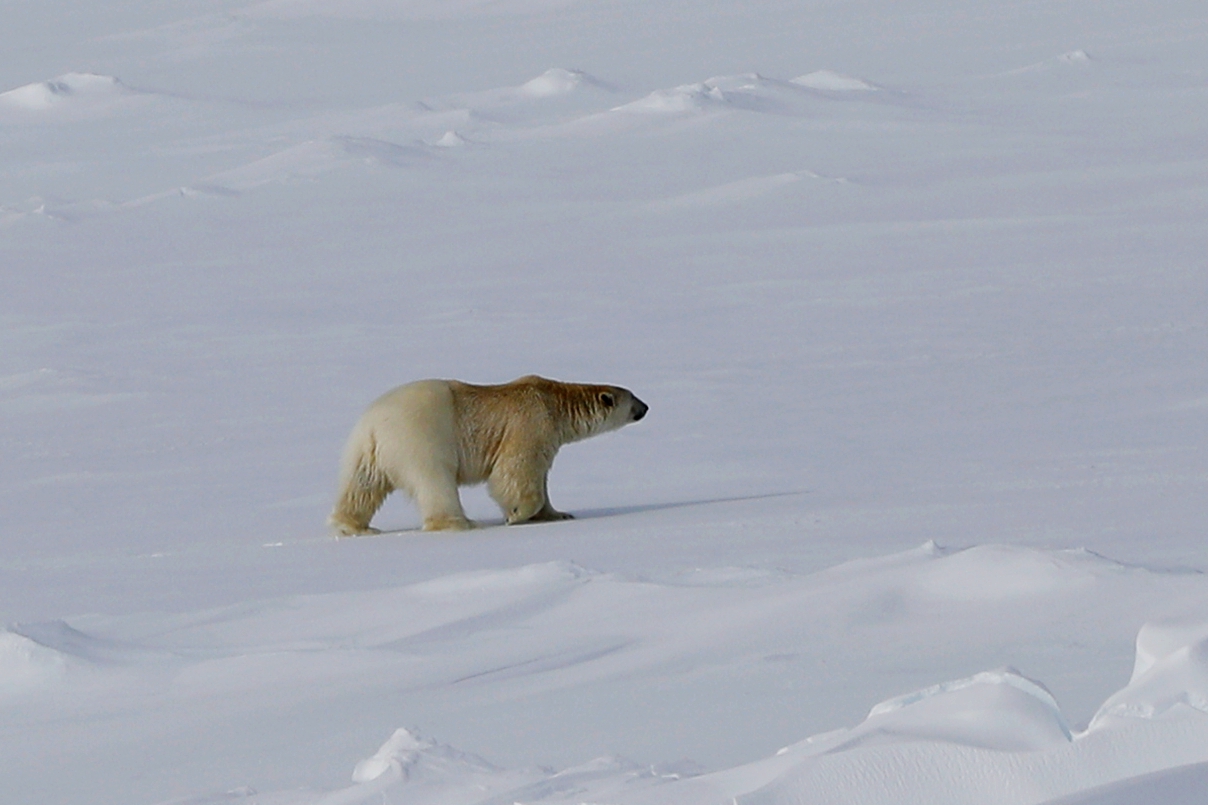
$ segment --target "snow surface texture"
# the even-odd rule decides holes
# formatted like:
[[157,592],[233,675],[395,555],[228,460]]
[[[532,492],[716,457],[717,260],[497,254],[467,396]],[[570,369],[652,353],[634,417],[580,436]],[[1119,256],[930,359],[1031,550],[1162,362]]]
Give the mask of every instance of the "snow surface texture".
[[[559,0],[194,0],[89,4],[68,0],[7,8],[0,51],[0,535],[0,776],[4,803],[404,803],[1200,803],[1208,779],[1208,544],[1205,540],[1208,302],[1208,13],[1201,2],[731,2]],[[466,490],[467,511],[488,527],[454,536],[418,533],[415,509],[393,499],[378,516],[382,537],[337,541],[324,532],[341,444],[365,404],[394,384],[429,376],[495,383],[530,373],[631,386],[652,408],[641,425],[563,451],[550,479],[553,502],[578,520],[505,529],[483,490]]]

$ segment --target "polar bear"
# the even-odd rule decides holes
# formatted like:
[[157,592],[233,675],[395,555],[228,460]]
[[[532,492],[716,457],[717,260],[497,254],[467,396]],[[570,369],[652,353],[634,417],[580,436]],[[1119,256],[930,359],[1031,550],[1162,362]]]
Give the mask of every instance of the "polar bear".
[[389,493],[399,488],[412,497],[422,514],[424,531],[474,528],[462,509],[457,486],[487,482],[491,496],[502,509],[508,524],[572,518],[554,509],[548,499],[547,476],[560,446],[613,430],[644,418],[649,406],[622,387],[559,382],[533,375],[499,385],[474,385],[453,380],[422,380],[396,388],[376,400],[358,421],[349,438],[342,460],[339,496],[328,523],[342,535],[380,533],[368,524]]

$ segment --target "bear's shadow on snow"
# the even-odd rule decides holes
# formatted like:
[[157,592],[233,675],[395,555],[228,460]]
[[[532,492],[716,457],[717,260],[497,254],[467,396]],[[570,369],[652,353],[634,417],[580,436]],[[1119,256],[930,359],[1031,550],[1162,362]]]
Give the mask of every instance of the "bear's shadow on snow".
[[[802,490],[754,495],[700,499],[653,504],[644,504],[571,511],[574,520],[590,520],[648,512],[718,504],[755,501],[809,494],[809,490]],[[382,529],[378,534],[370,534],[337,538],[363,540],[368,538],[404,534],[425,533],[419,527]],[[479,518],[475,520],[480,529],[500,527],[504,525],[502,518]],[[518,524],[512,527],[556,526],[559,521],[551,522],[529,522]]]
[[768,499],[803,495],[808,494],[809,490],[801,490],[744,496],[724,497],[641,505],[611,507],[571,511],[576,520],[587,520],[638,513],[718,504],[764,500]]

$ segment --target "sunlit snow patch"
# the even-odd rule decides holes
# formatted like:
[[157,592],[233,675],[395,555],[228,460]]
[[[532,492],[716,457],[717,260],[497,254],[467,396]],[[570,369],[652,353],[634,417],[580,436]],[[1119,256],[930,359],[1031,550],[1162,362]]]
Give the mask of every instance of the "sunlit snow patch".
[[791,79],[791,83],[817,90],[829,92],[860,92],[877,91],[881,89],[875,85],[854,77],[829,70],[819,70]]
[[1055,70],[1062,71],[1067,67],[1088,68],[1094,64],[1095,60],[1086,50],[1076,49],[1042,61],[1002,72],[998,75],[1003,77],[1022,76],[1038,73],[1051,73]]

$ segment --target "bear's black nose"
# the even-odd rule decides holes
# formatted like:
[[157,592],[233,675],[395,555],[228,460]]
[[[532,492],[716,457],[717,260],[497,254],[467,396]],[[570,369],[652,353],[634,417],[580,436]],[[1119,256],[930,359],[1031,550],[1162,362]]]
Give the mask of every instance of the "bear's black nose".
[[640,421],[646,414],[649,406],[634,396],[631,411],[632,421]]

